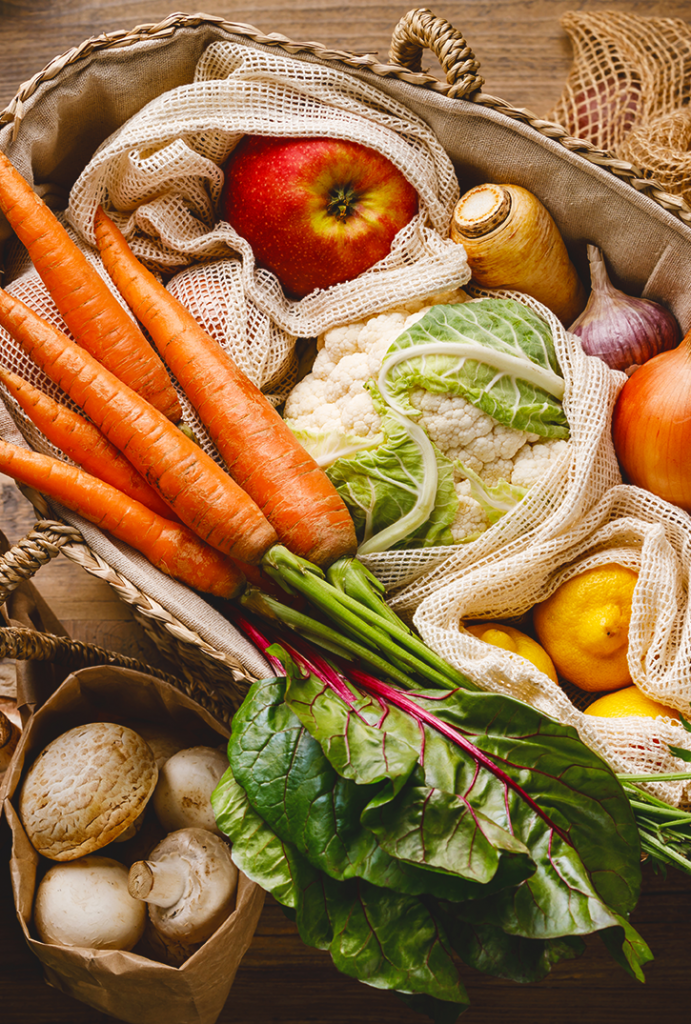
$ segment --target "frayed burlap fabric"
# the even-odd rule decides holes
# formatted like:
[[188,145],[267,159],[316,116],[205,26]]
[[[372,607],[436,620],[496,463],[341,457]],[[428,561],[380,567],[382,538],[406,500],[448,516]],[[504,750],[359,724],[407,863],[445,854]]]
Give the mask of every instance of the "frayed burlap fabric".
[[[534,606],[554,592],[561,583],[591,567],[611,563],[625,565],[638,573],[629,636],[628,660],[633,682],[645,694],[688,717],[691,700],[691,606],[688,595],[691,567],[691,518],[684,512],[638,488],[622,485],[610,489],[598,504],[568,532],[525,548],[509,557],[498,556],[451,576],[420,603],[413,620],[428,644],[485,689],[514,696],[566,724],[574,726],[585,743],[600,754],[618,773],[651,774],[686,772],[688,765],[669,751],[671,745],[691,752],[691,733],[671,718],[600,718],[583,713],[590,699],[601,694],[584,694],[571,685],[559,686],[524,659],[478,640],[463,628],[465,621],[505,621],[523,622]],[[691,782],[655,782],[653,789],[660,797],[675,804],[690,803]]]
[[638,17],[629,13],[603,12],[566,13],[561,22],[573,45],[573,65],[560,100],[548,117],[565,126],[574,136],[584,139],[641,169],[645,177],[653,178],[667,191],[691,202],[691,119],[688,106],[691,95],[691,26],[679,19]]

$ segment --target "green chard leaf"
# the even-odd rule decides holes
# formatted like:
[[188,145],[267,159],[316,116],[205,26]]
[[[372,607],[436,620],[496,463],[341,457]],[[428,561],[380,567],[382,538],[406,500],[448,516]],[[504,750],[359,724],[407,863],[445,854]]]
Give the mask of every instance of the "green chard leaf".
[[[252,742],[244,743],[245,730],[251,737],[262,722],[270,718],[276,723],[275,709],[281,706],[285,715],[285,684],[273,681],[255,685],[243,704],[240,737],[229,744],[229,755],[234,773],[255,808],[275,833],[316,867],[337,879],[363,878],[378,886],[414,895],[429,893],[461,900],[520,881],[534,870],[526,856],[501,866],[493,886],[480,885],[472,872],[452,863],[446,870],[433,859],[427,862],[423,856],[408,863],[389,854],[377,836],[362,825],[361,818],[369,802],[385,787],[388,791],[390,783],[381,780],[381,771],[376,766],[376,748],[368,747],[373,763],[364,769],[369,782],[359,785],[335,771],[318,743],[294,716],[286,717],[286,730],[258,754]],[[483,861],[474,860],[473,865],[486,879],[488,870]],[[489,849],[489,862],[495,872],[499,858]],[[509,852],[515,855],[518,844],[506,835]],[[254,713],[252,728],[246,730],[246,714]],[[372,729],[373,738],[377,739],[382,754],[381,732]],[[492,833],[499,832],[491,821],[484,824]],[[267,771],[264,754],[273,766]],[[236,715],[233,735],[238,736]],[[379,777],[379,784],[372,784],[370,779]],[[279,761],[271,760],[280,750]],[[346,739],[354,739],[352,729]]]
[[306,942],[327,949],[340,970],[376,987],[392,988],[445,1021],[466,1004],[450,950],[478,969],[523,981],[542,977],[556,959],[579,952],[578,936],[599,930],[621,964],[638,978],[651,952],[627,920],[640,887],[640,842],[630,803],[614,773],[571,730],[510,697],[466,690],[400,691],[350,667],[348,680],[319,656],[306,657],[299,647],[281,657],[287,677],[256,682],[235,717],[228,752],[231,769],[213,798],[217,816],[248,873],[293,908],[300,933]]
[[408,993],[433,994],[436,998],[453,1003],[467,1005],[468,1000],[454,964],[450,946],[441,926],[421,900],[377,887],[358,879],[345,884],[326,879],[326,891],[335,936],[329,949],[335,965],[344,973],[376,987],[389,988]]
[[562,405],[563,383],[549,326],[542,318],[516,300],[487,298],[465,303],[433,306],[394,341],[384,360],[378,383],[385,398],[410,415],[418,414],[409,401],[410,392],[419,387],[432,393],[451,394],[462,397],[504,425],[550,438],[569,438],[569,429]]
[[472,920],[462,920],[456,912],[456,907],[447,901],[437,901],[436,911],[444,925],[455,952],[468,965],[481,972],[523,983],[538,982],[549,973],[553,964],[565,959],[571,959],[581,955],[585,947],[582,939],[576,936],[550,940],[536,940],[508,934],[497,926]]
[[297,887],[304,882],[305,866],[291,845],[280,840],[253,809],[245,792],[233,776],[232,769],[228,768],[218,783],[211,797],[211,803],[219,829],[233,841],[233,859],[237,867],[286,907],[295,908],[297,901]]

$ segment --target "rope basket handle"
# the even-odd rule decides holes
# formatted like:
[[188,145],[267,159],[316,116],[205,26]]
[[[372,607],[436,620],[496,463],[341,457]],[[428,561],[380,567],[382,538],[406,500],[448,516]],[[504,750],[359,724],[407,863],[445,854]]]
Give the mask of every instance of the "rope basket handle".
[[[111,651],[96,645],[19,626],[0,627],[0,658],[54,662],[69,671],[98,665],[128,668],[153,676],[176,687],[205,708],[217,721],[229,725],[234,708],[206,690],[200,682],[195,684],[135,658]],[[31,532],[0,557],[0,604],[23,582],[30,579],[44,565],[57,556],[65,545],[76,543],[83,544],[82,535],[76,528],[53,520],[38,520]]]
[[389,52],[389,60],[391,64],[399,65],[415,72],[422,72],[422,52],[426,47],[438,58],[450,88],[447,94],[453,98],[469,98],[481,89],[484,79],[477,74],[480,66],[462,34],[443,18],[435,16],[429,9],[413,9],[403,16],[394,29]]
[[0,603],[4,603],[8,595],[24,581],[31,579],[40,568],[57,556],[66,544],[75,543],[83,543],[82,535],[76,528],[53,520],[40,519],[28,535],[8,550],[5,554],[0,556]]

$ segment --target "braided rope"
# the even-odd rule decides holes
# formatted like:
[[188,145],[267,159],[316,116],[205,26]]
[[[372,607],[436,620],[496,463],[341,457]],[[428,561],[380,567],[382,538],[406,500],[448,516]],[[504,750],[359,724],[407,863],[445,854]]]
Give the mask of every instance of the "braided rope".
[[390,63],[403,66],[415,72],[421,72],[422,49],[426,47],[430,49],[438,59],[445,73],[449,85],[448,94],[451,98],[467,98],[480,89],[485,80],[478,75],[479,65],[461,33],[443,18],[436,17],[429,9],[417,9],[409,12],[394,29],[389,54]]
[[[0,558],[0,603],[23,581],[29,579],[44,565],[62,551],[68,558],[91,574],[107,582],[124,602],[131,606],[134,617],[162,654],[178,666],[186,681],[170,676],[177,686],[210,710],[222,704],[227,716],[229,708],[238,708],[255,676],[230,654],[218,650],[119,573],[87,545],[77,529],[59,521],[40,519],[33,530]],[[94,650],[95,664],[103,664],[103,649],[84,644],[82,650]],[[155,674],[154,669],[133,660],[129,666]],[[114,659],[121,659],[125,656],[104,652]],[[116,660],[108,663],[125,665],[124,661]]]
[[66,524],[41,519],[29,534],[6,552],[0,559],[0,603],[24,581],[29,579],[42,567],[58,555],[68,544],[83,543],[82,537],[78,530]]
[[65,637],[44,633],[24,627],[0,627],[0,657],[18,660],[46,661],[59,664],[68,670],[99,665],[121,667],[138,671],[156,677],[180,690],[201,705],[217,720],[229,725],[235,705],[221,694],[212,695],[196,684],[173,675],[155,666],[147,665],[134,658],[107,650],[101,647]]

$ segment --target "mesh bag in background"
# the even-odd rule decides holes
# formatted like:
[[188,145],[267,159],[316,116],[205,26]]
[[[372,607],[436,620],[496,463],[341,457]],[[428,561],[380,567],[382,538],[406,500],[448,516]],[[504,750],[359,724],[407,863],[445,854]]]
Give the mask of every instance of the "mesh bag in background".
[[509,298],[524,304],[546,320],[552,331],[557,358],[565,381],[564,409],[571,433],[567,449],[531,487],[523,499],[475,540],[452,546],[393,550],[360,558],[393,592],[389,601],[399,614],[408,618],[425,596],[432,593],[446,580],[502,550],[509,554],[523,551],[527,546],[558,535],[576,525],[609,488],[621,483],[621,475],[611,439],[611,414],[617,396],[626,379],[624,374],[610,369],[600,358],[585,355],[578,339],[568,333],[554,314],[538,301],[521,293],[497,289],[492,291],[474,288],[470,290],[475,297]]
[[[71,334],[46,287],[22,247],[17,243],[11,247],[7,263],[8,269],[6,291],[26,304],[36,313],[72,338]],[[0,327],[0,357],[4,366],[28,381],[40,390],[62,404],[82,414],[78,407],[34,362],[4,328]],[[35,449],[64,459],[34,426],[15,401],[6,394],[1,384],[0,391],[23,435]],[[218,462],[222,461],[200,419],[181,388],[176,385],[184,421],[192,428],[202,448]],[[84,243],[60,214],[56,214],[71,238],[107,283],[118,301],[133,319],[132,314],[113,286],[96,249]],[[217,325],[217,339],[236,357],[239,352],[245,370],[260,387],[264,383],[260,372],[255,375],[248,359],[242,357],[241,344],[244,340],[241,323],[234,319],[230,336],[223,339]],[[254,319],[261,323],[261,315],[256,313]],[[265,318],[265,328],[268,333],[269,325]]]
[[[269,317],[276,328],[294,337],[315,337],[328,327],[357,320],[405,301],[464,284],[470,278],[464,251],[447,237],[459,189],[453,164],[427,124],[397,101],[339,71],[272,53],[255,51],[234,43],[216,42],[207,47],[197,65],[193,83],[170,90],[148,104],[103,143],[79,177],[70,194],[69,216],[83,238],[94,244],[93,220],[98,203],[107,210],[137,255],[150,266],[170,273],[193,263],[237,260],[244,296]],[[419,196],[419,213],[397,234],[389,255],[357,278],[296,301],[286,298],[274,274],[257,268],[250,245],[226,222],[216,220],[223,181],[222,165],[244,134],[302,137],[320,136],[349,139],[381,152],[414,184]],[[269,335],[253,344],[253,354],[263,363]],[[215,271],[209,271],[209,282],[200,271],[195,288],[212,288]]]
[[678,19],[637,17],[629,13],[603,12],[568,13],[560,20],[573,46],[573,65],[558,103],[546,117],[563,125],[572,134],[641,168],[645,177],[653,178],[668,192],[680,195],[691,203],[691,123],[688,106],[691,95],[691,26]]
[[[609,719],[586,715],[580,709],[602,694],[583,694],[571,685],[559,686],[524,659],[483,642],[461,628],[465,620],[517,622],[568,579],[589,568],[614,562],[639,572],[634,594],[629,637],[628,661],[633,682],[648,696],[681,712],[688,719],[691,700],[691,608],[688,591],[691,566],[691,518],[682,511],[642,489],[621,485],[610,489],[580,522],[574,523],[570,532],[535,544],[511,557],[498,556],[446,580],[419,605],[413,620],[427,644],[485,689],[516,697],[577,730],[583,741],[607,760],[617,773],[652,774],[683,772],[688,766],[669,752],[669,744],[691,751],[691,734],[669,717]],[[691,803],[691,782],[661,782],[649,785],[659,797],[677,805]]]

